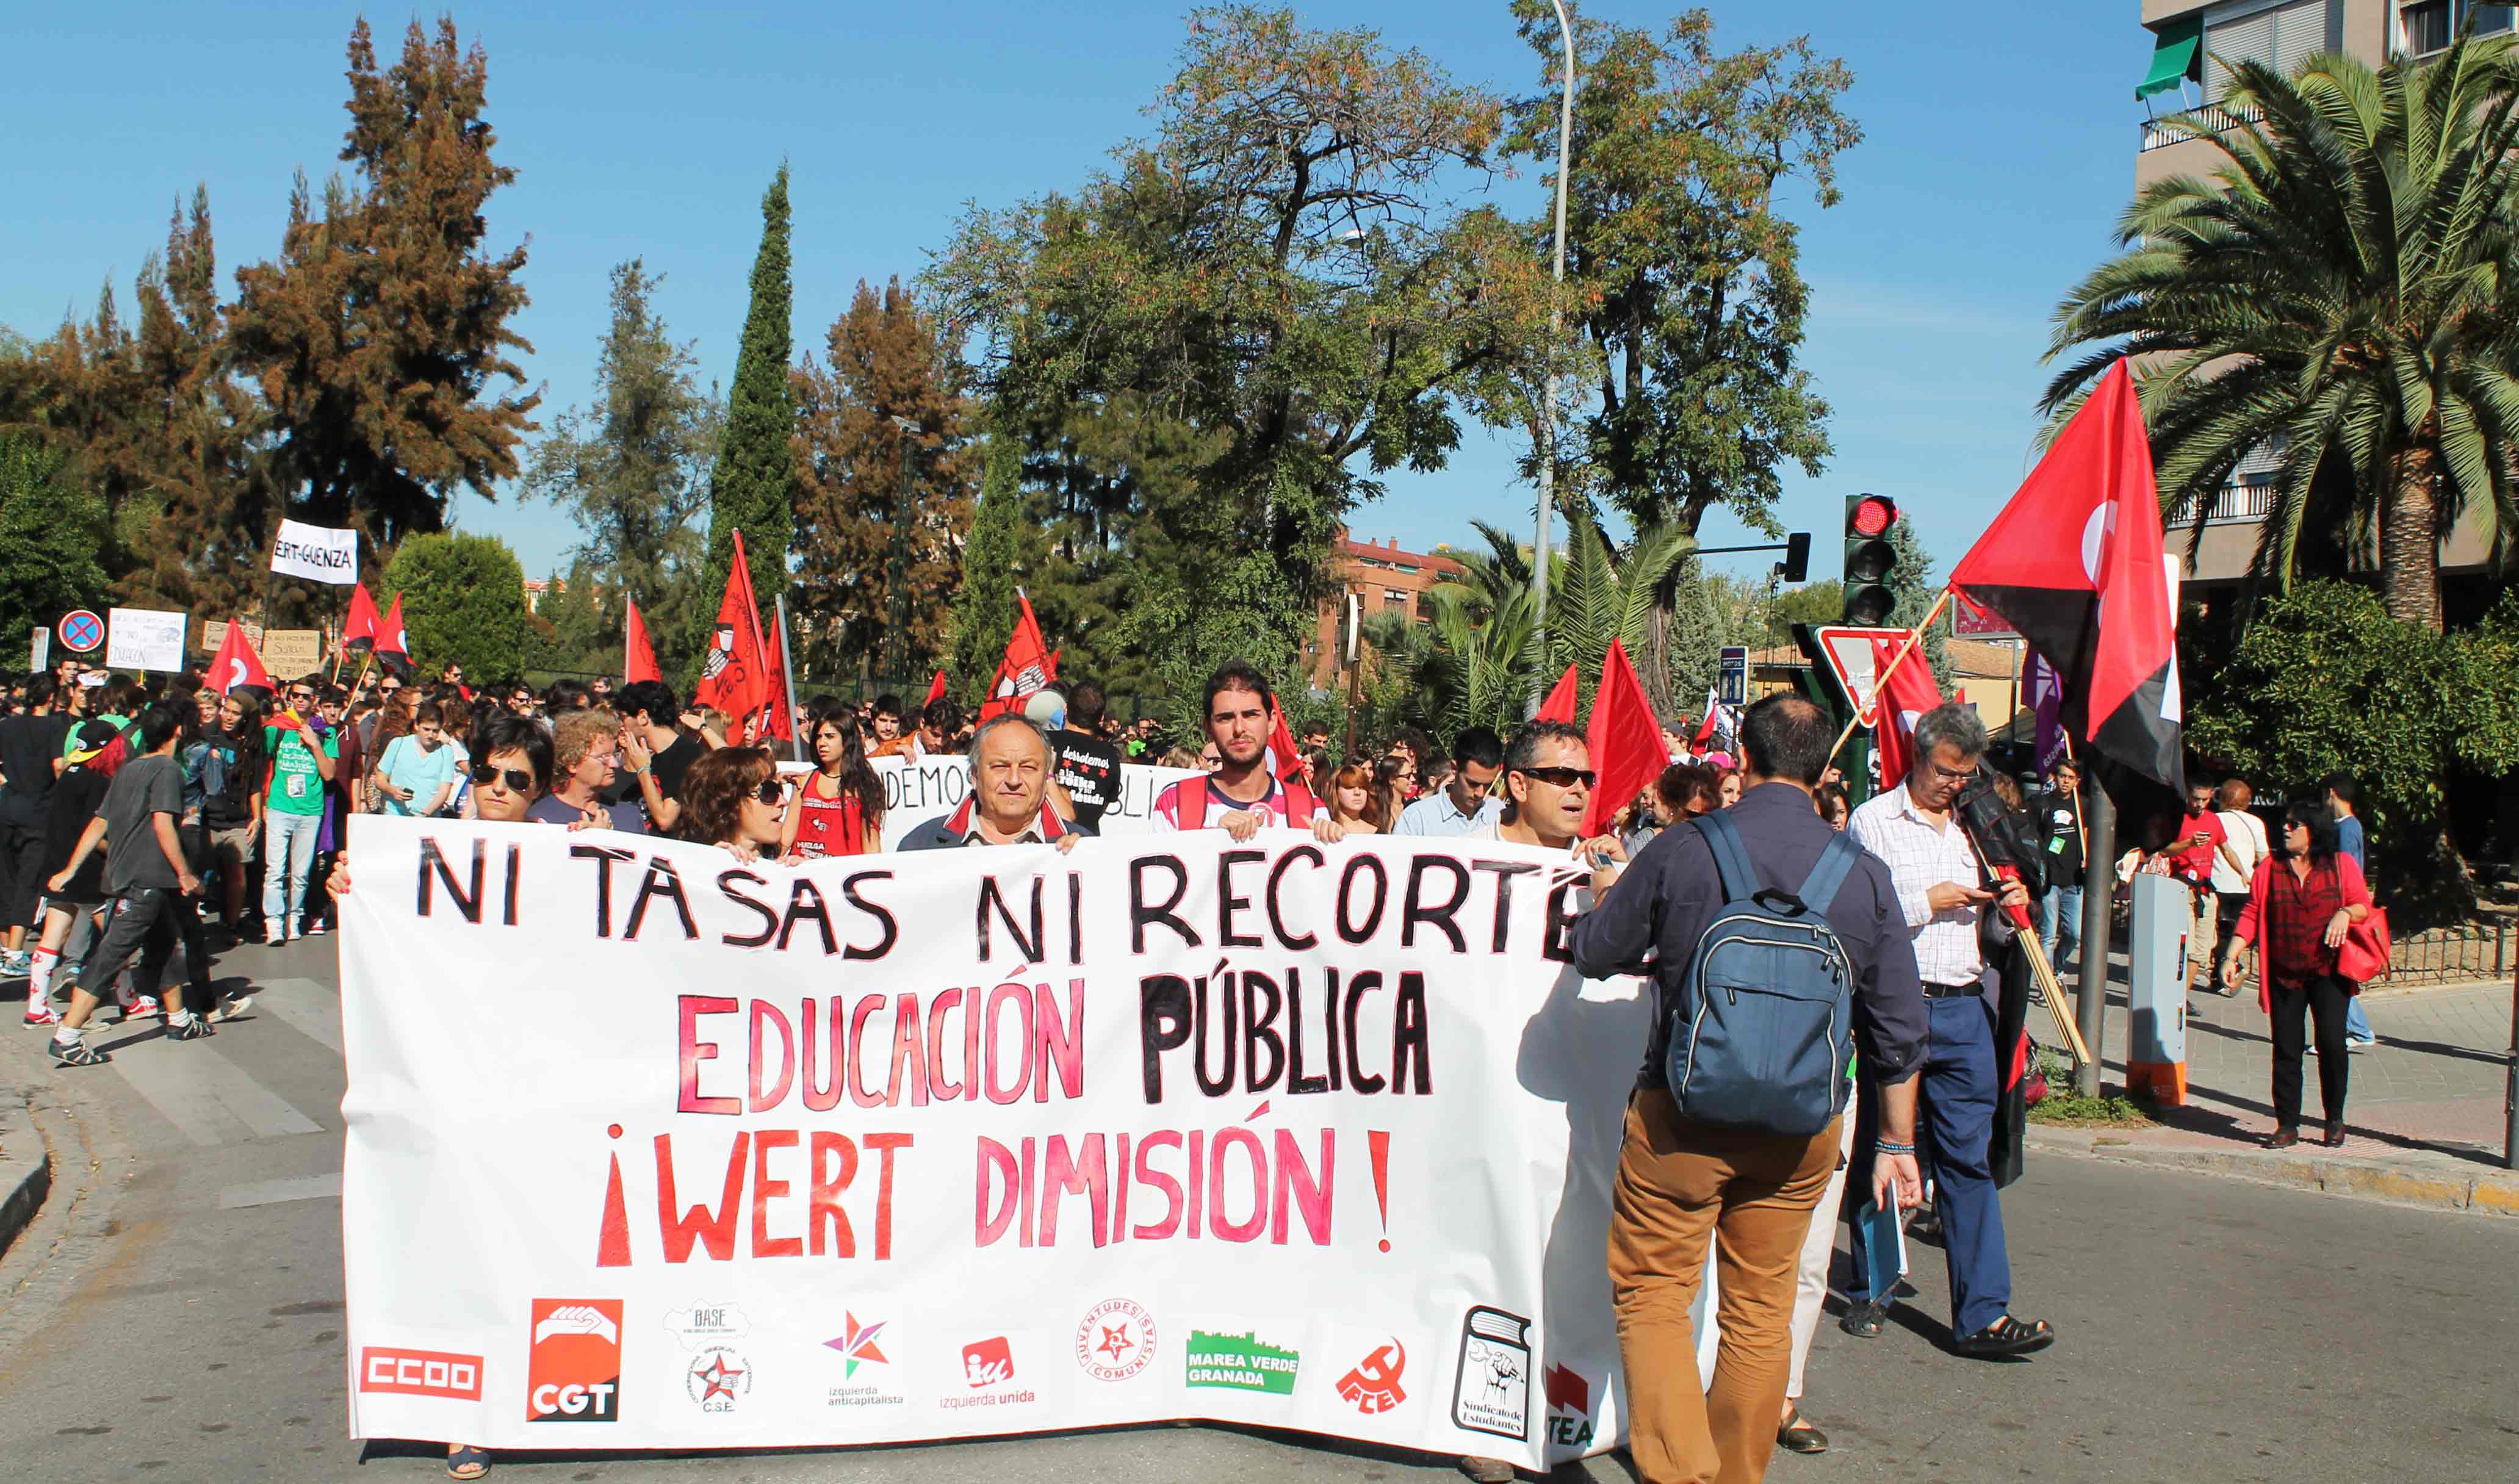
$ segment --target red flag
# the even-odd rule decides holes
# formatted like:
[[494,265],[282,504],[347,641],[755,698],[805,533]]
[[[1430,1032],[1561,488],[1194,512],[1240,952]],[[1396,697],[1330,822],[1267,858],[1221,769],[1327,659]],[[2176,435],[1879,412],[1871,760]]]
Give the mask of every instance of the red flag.
[[791,741],[795,740],[795,721],[793,702],[787,693],[783,627],[773,620],[764,642],[764,678],[769,693],[762,731],[757,735]]
[[363,654],[373,650],[382,626],[382,622],[364,584],[355,585],[342,634],[342,645],[347,650]]
[[1583,829],[1587,838],[1607,833],[1616,815],[1664,770],[1669,762],[1655,714],[1619,639],[1612,639],[1592,707],[1587,737],[1590,764],[1596,777]]
[[1304,780],[1304,758],[1283,714],[1272,697],[1270,702],[1272,728],[1268,746],[1273,756],[1273,772],[1281,779]]
[[1579,701],[1578,666],[1570,663],[1534,715],[1533,720],[1572,723],[1576,719]]
[[402,609],[402,594],[397,592],[375,638],[374,651],[376,659],[398,677],[408,680],[414,672]]
[[922,708],[944,698],[946,693],[947,677],[945,670],[940,669],[935,672],[933,679],[922,704]]
[[2183,789],[2183,705],[2151,453],[2128,365],[2120,359],[2071,419],[2007,506],[1954,569],[1950,585],[1970,601],[2000,616],[2052,663],[2065,683],[2065,727],[2083,736],[2090,748],[2174,789]]
[[655,659],[646,627],[634,601],[625,598],[625,684],[650,680],[662,680],[662,674]]
[[981,709],[982,721],[1019,706],[1024,698],[1045,686],[1055,674],[1054,661],[1047,648],[1027,597],[1019,593],[1021,613],[986,700]]
[[693,706],[715,707],[739,727],[754,719],[768,701],[771,692],[764,674],[765,652],[743,541],[739,530],[733,534],[733,551],[727,586],[693,699]]
[[239,685],[257,686],[273,692],[277,689],[259,657],[246,639],[242,623],[231,621],[227,627],[225,636],[208,672],[210,687],[225,695]]
[[[1912,733],[1918,718],[1943,702],[1924,656],[1917,652],[1891,670],[1904,642],[1875,637],[1872,642],[1875,682],[1871,706],[1882,790],[1898,787],[1913,766]],[[1885,685],[1878,677],[1886,676]]]

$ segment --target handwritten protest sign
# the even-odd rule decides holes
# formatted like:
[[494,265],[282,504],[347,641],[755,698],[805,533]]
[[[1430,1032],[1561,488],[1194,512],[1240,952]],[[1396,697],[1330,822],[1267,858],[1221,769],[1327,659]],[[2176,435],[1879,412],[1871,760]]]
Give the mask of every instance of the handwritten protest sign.
[[584,1450],[862,1444],[1206,1418],[1546,1467],[1616,1441],[1623,1395],[1602,1251],[1622,1106],[1647,1027],[1637,982],[1583,982],[1565,961],[1583,889],[1564,857],[1517,846],[1375,838],[1326,847],[1285,830],[1237,846],[1220,833],[833,859],[799,870],[739,862],[719,849],[599,832],[362,816],[351,823],[358,888],[343,903],[344,1216],[354,1434]]

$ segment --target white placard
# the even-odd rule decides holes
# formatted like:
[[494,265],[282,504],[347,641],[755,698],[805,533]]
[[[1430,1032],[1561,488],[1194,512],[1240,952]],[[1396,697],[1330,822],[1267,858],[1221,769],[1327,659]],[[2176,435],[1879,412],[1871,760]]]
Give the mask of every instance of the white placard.
[[328,584],[347,586],[358,583],[358,533],[353,529],[326,528],[284,519],[280,524],[270,566],[272,572]]
[[1618,1441],[1623,1385],[1604,1256],[1613,1166],[1650,1011],[1638,981],[1584,982],[1560,956],[1583,886],[1565,856],[1517,846],[1375,837],[1326,847],[1283,829],[1239,846],[1219,832],[821,860],[798,869],[737,862],[716,848],[599,832],[360,815],[350,825],[358,887],[342,900],[347,1335],[352,1434],[526,1449],[740,1449],[886,1443],[1203,1418],[1546,1469]]
[[115,608],[108,610],[106,667],[110,669],[179,672],[186,668],[185,643],[189,618],[186,612]]

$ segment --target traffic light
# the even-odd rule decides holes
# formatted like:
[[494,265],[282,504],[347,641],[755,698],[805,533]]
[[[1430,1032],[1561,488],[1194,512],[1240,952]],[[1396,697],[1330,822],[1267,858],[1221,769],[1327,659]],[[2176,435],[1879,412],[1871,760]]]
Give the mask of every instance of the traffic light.
[[1800,584],[1807,580],[1809,558],[1812,537],[1808,532],[1795,532],[1789,534],[1785,558],[1778,570],[1779,579],[1785,584]]
[[1844,530],[1843,593],[1843,623],[1856,627],[1885,627],[1895,602],[1890,587],[1896,562],[1888,532],[1899,516],[1895,502],[1886,497],[1865,494],[1847,497]]

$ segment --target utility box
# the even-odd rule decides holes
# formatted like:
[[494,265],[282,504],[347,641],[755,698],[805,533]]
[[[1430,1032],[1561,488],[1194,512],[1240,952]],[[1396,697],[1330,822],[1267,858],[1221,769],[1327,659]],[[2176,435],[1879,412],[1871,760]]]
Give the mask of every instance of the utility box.
[[2187,1015],[2190,953],[2210,953],[2211,944],[2189,944],[2193,903],[2189,888],[2174,878],[2140,872],[2132,878],[2129,1003],[2131,1012],[2131,1032],[2127,1058],[2128,1085],[2166,1106],[2183,1106],[2187,1100]]

